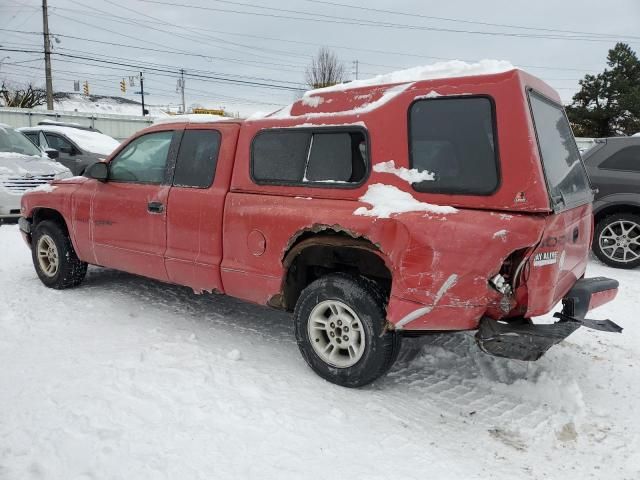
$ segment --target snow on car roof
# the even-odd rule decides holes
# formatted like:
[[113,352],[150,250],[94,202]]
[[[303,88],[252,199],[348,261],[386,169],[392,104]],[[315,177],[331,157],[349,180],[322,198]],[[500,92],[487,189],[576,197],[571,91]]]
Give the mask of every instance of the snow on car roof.
[[307,91],[304,95],[306,97],[320,93],[325,93],[378,85],[412,82],[418,81],[492,74],[505,72],[516,68],[509,61],[489,59],[484,59],[474,63],[470,63],[458,60],[454,60],[409,68],[375,76],[371,78],[353,81],[336,85]]
[[39,125],[37,129],[48,132],[54,132],[63,134],[75,143],[82,149],[92,153],[103,155],[110,155],[121,143],[107,135],[94,131],[85,130],[76,128],[51,125]]

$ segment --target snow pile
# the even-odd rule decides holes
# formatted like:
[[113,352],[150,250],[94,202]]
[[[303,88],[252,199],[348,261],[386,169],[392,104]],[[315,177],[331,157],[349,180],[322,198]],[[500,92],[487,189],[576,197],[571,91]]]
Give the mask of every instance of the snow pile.
[[256,111],[250,115],[246,117],[247,122],[248,121],[257,120],[263,119],[268,116],[274,112]]
[[321,96],[303,96],[302,100],[301,100],[304,105],[310,106],[315,108],[317,107],[324,102],[324,98]]
[[376,164],[372,167],[374,171],[380,173],[389,173],[395,175],[409,183],[419,183],[423,181],[434,180],[434,174],[427,171],[420,171],[416,169],[408,169],[405,167],[396,167],[394,160],[389,160],[389,161]]
[[354,211],[354,215],[369,216],[374,216],[380,218],[389,218],[392,214],[396,214],[410,212],[425,212],[437,214],[446,214],[458,212],[455,208],[448,206],[444,206],[434,205],[418,201],[409,193],[401,190],[394,186],[381,184],[377,183],[369,186],[367,192],[359,198],[360,201],[370,204],[373,208],[360,207]]
[[120,145],[120,142],[109,136],[98,132],[76,128],[50,125],[43,125],[39,127],[44,131],[60,133],[65,135],[82,149],[92,153],[103,155],[108,155]]
[[457,60],[436,63],[429,65],[415,67],[380,75],[367,79],[357,80],[328,87],[308,91],[303,95],[310,96],[319,93],[332,92],[364,87],[387,84],[413,82],[417,81],[491,74],[499,73],[511,70],[515,68],[509,61],[485,59],[473,64]]
[[443,95],[434,90],[431,91],[424,95],[416,97],[416,99],[424,98],[425,99],[436,98],[441,96]]
[[[124,115],[140,117],[142,112],[141,103],[133,99],[121,96],[114,96],[92,95],[87,96],[77,93],[70,93],[56,92],[54,98],[55,110],[60,111],[86,113],[111,114],[116,115]],[[166,115],[167,106],[161,105],[152,105],[146,104],[145,107],[149,111],[151,116],[162,116]],[[42,105],[34,108],[34,110],[46,110],[46,105]]]

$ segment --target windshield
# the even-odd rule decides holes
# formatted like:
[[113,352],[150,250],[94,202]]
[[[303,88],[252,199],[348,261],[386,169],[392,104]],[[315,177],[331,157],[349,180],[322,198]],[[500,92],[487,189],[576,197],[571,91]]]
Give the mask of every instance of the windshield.
[[591,190],[588,181],[570,126],[562,108],[551,101],[531,90],[529,94],[531,108],[539,146],[550,195],[555,210],[590,202],[592,198]]
[[21,133],[16,131],[9,127],[4,126],[0,126],[0,152],[5,152],[16,153],[33,156],[42,156],[41,151],[29,140]]

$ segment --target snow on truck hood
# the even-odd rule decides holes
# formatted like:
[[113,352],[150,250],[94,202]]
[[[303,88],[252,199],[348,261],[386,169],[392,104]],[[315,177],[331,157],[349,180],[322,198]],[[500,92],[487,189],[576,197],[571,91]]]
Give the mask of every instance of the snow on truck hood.
[[20,175],[29,174],[36,175],[57,174],[70,171],[66,167],[43,156],[31,156],[18,153],[8,152],[0,152],[0,175]]

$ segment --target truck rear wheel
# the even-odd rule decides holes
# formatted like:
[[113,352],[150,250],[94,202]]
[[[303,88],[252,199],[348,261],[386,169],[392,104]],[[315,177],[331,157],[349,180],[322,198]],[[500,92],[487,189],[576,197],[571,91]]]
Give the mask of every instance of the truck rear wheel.
[[296,304],[294,318],[297,342],[302,355],[309,366],[321,377],[333,383],[347,387],[359,387],[370,383],[386,373],[396,359],[400,346],[400,336],[394,331],[385,331],[385,314],[381,295],[373,284],[365,279],[337,273],[325,276],[313,282],[303,290]]
[[607,216],[599,221],[595,229],[592,248],[595,254],[601,261],[611,267],[629,269],[640,266],[640,216],[629,213],[619,213]]
[[63,289],[77,286],[81,283],[87,272],[87,264],[78,259],[68,234],[64,228],[54,221],[46,220],[37,224],[32,237],[32,258],[35,269],[42,283],[48,287],[56,289]]

